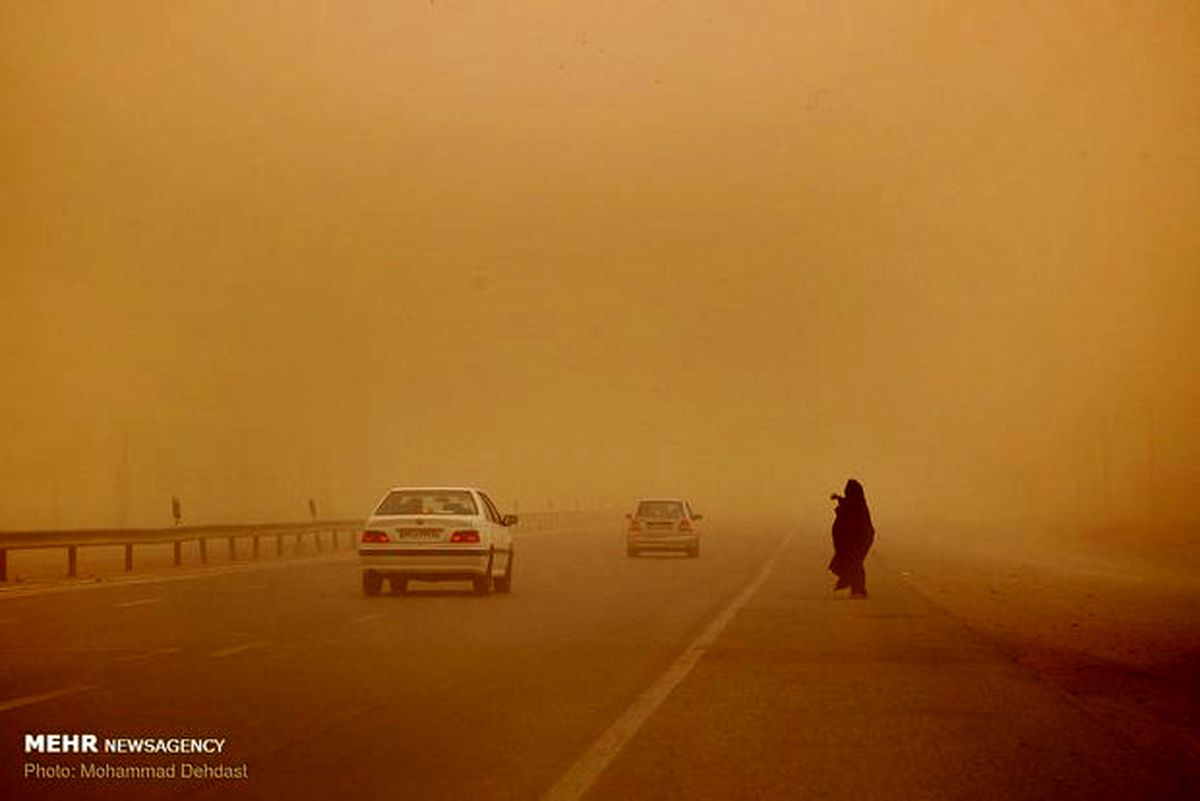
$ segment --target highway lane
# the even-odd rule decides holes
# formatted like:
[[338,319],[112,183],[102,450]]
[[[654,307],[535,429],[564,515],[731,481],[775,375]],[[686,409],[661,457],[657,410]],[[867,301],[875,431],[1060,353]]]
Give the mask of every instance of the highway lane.
[[[617,524],[588,530],[525,535],[520,541],[513,595],[473,598],[465,585],[426,585],[410,596],[367,599],[360,595],[354,561],[340,557],[180,580],[0,600],[0,746],[3,752],[0,798],[288,798],[557,799],[697,798],[1102,799],[1195,797],[1179,776],[1090,716],[1070,697],[1015,663],[1003,649],[920,597],[879,559],[870,564],[871,600],[846,601],[829,592],[827,531],[791,531],[787,525],[712,525],[700,560],[673,557],[626,559]],[[242,782],[21,780],[20,736],[35,731],[93,732],[110,736],[209,735],[228,739],[227,754],[192,761],[247,763],[251,776]],[[176,760],[105,757],[99,761],[156,764]],[[79,757],[42,757],[39,762],[78,765]],[[597,770],[575,772],[582,761]]]
[[1112,730],[1054,684],[1018,665],[1006,650],[918,594],[880,558],[869,565],[871,600],[856,601],[832,595],[811,542],[793,546],[697,667],[637,733],[583,797],[589,801],[639,797],[661,799],[920,799],[1129,801],[1133,799],[1192,799],[1199,789],[1178,768]]
[[[227,796],[325,798],[351,784],[358,798],[394,797],[398,791],[424,798],[533,798],[545,790],[600,729],[667,666],[695,633],[751,578],[783,531],[777,529],[715,528],[699,561],[673,557],[625,558],[618,524],[585,531],[520,536],[515,587],[511,596],[472,597],[464,585],[420,585],[407,597],[363,598],[353,561],[342,558],[173,581],[15,598],[0,602],[4,617],[15,619],[0,646],[0,701],[77,691],[0,712],[5,760],[4,788],[30,798],[62,797],[63,785],[17,777],[19,740],[25,732],[58,731],[130,736],[210,735],[229,739],[225,761],[249,764],[251,779],[224,783],[71,781],[72,797],[167,798],[183,792]],[[39,762],[77,765],[78,758],[42,756]]]

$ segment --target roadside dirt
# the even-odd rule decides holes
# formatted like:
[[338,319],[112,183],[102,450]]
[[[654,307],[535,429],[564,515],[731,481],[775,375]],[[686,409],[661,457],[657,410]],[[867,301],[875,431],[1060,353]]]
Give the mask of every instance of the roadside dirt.
[[872,557],[883,568],[895,570],[925,598],[991,639],[1015,661],[1066,692],[1094,718],[1151,758],[1162,760],[1189,787],[1200,788],[1200,572],[1195,565],[1200,544],[1184,539],[1144,546],[1100,539],[1089,549],[1077,544],[1052,553],[1029,542],[1004,548],[975,539],[934,547],[893,533]]

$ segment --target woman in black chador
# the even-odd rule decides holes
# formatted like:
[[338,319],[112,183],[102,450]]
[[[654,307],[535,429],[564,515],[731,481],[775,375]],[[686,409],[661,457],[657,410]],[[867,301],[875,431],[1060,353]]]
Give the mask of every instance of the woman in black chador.
[[863,598],[867,597],[865,572],[863,562],[874,540],[874,530],[862,486],[857,480],[851,479],[846,482],[843,497],[836,494],[831,496],[837,503],[832,531],[833,544],[835,552],[828,569],[838,577],[834,590],[850,587],[852,597]]

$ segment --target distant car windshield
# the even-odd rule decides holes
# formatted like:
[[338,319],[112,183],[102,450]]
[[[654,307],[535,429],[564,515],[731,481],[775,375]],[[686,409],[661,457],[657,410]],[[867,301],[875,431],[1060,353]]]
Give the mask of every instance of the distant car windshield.
[[683,504],[678,501],[641,501],[638,506],[636,516],[646,518],[675,518],[684,516]]
[[459,490],[398,490],[390,493],[379,505],[374,515],[404,515],[408,514],[427,515],[477,515],[477,506],[470,492]]

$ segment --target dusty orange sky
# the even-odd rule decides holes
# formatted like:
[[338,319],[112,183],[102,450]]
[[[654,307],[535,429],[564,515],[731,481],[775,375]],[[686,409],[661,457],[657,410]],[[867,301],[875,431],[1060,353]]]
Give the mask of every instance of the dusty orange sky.
[[638,493],[686,493],[703,509],[825,511],[827,494],[852,474],[863,480],[878,517],[1154,523],[1191,518],[1200,465],[1200,10],[1193,2],[1119,3],[777,2],[436,2],[322,4],[43,2],[0,10],[4,171],[0,327],[6,388],[0,395],[0,528],[167,524],[174,494],[191,522],[304,518],[311,495],[327,516],[356,516],[394,483],[477,483],[524,510],[620,505]]

